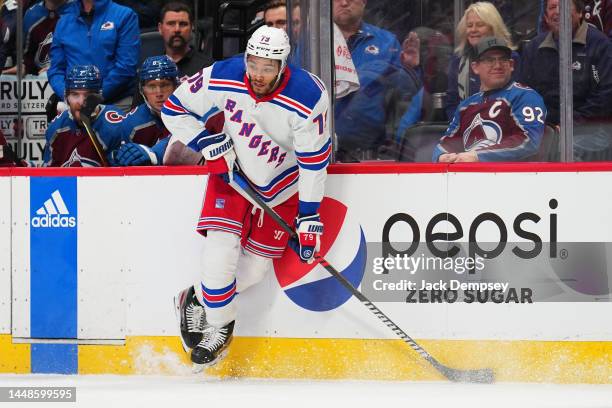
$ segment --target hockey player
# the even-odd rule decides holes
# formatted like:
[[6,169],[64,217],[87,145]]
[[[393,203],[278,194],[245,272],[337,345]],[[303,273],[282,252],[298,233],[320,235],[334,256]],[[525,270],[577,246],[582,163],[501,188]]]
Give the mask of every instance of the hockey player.
[[[164,157],[169,140],[169,133],[160,117],[160,112],[164,103],[179,84],[179,72],[175,63],[165,55],[146,58],[140,70],[139,89],[145,102],[135,108],[121,120],[121,136],[124,143],[113,155],[113,164],[123,166],[176,164],[201,164],[204,160],[203,156],[185,147],[179,148],[179,144],[175,142],[173,151],[164,162]],[[218,133],[223,129],[223,115],[216,115],[208,119],[205,124],[209,132]]]
[[[116,127],[123,113],[117,108],[111,105],[99,105],[102,82],[100,73],[95,65],[75,65],[68,73],[65,80],[66,86],[65,99],[69,106],[69,110],[64,111],[51,122],[46,131],[46,143],[43,154],[43,166],[64,167],[94,167],[104,165],[107,153],[119,147],[121,140],[117,131]],[[82,119],[86,115],[91,123],[92,135],[88,135]]]
[[[290,52],[289,38],[282,29],[264,26],[257,29],[248,42],[244,57],[217,62],[184,82],[168,100],[162,110],[162,117],[172,135],[169,150],[176,139],[201,152],[208,163],[210,173],[204,202],[197,229],[205,237],[201,281],[180,293],[174,301],[181,320],[182,340],[186,348],[193,347],[191,358],[196,370],[217,363],[226,353],[233,336],[236,308],[235,295],[260,280],[271,267],[272,259],[281,257],[288,243],[288,237],[262,209],[256,208],[225,182],[231,180],[235,161],[255,191],[284,219],[295,224],[300,241],[295,243],[302,261],[312,261],[324,229],[317,212],[322,198],[331,147],[331,141],[327,125],[328,96],[325,87],[317,77],[303,70],[287,66],[287,58]],[[224,134],[210,135],[199,118],[205,120],[220,113],[225,119]]]
[[434,150],[433,161],[451,163],[456,162],[515,161],[528,159],[537,153],[545,128],[546,109],[542,97],[535,91],[511,80],[514,64],[511,50],[503,38],[485,37],[476,46],[477,55],[472,65],[473,70],[481,79],[481,91],[464,100],[458,107],[446,133]]
[[149,165],[161,164],[167,143],[169,134],[160,116],[163,104],[179,84],[178,69],[175,63],[168,56],[158,56],[148,57],[142,64],[139,74],[139,90],[145,102],[141,104],[128,113],[121,121],[121,138],[126,143],[121,146],[115,155],[114,164],[122,166]]

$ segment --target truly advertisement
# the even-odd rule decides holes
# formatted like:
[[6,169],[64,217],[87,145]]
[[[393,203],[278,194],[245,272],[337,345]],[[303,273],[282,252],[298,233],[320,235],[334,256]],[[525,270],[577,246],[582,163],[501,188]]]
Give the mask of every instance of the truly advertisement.
[[30,295],[31,336],[35,338],[76,338],[77,334],[77,183],[76,177],[31,177],[30,182],[30,264],[31,268]]
[[[4,76],[0,84],[0,129],[15,152],[20,152],[21,158],[36,164],[41,164],[45,142],[45,134],[47,126],[47,120],[45,108],[46,104],[53,92],[47,80],[46,76],[30,77],[21,81],[20,88],[14,76]],[[21,103],[21,121],[18,117],[18,107]],[[19,136],[22,144],[19,149],[17,147]]]
[[396,213],[388,217],[382,229],[380,241],[367,243],[367,259],[362,287],[363,293],[373,301],[384,301],[414,303],[488,303],[532,303],[536,301],[571,302],[589,302],[610,301],[612,274],[612,244],[602,242],[558,242],[558,231],[563,222],[556,212],[560,202],[555,198],[549,198],[547,213],[541,214],[529,211],[518,213],[509,224],[501,215],[490,211],[477,214],[471,219],[464,220],[450,212],[433,214],[425,225],[420,225],[410,213]]

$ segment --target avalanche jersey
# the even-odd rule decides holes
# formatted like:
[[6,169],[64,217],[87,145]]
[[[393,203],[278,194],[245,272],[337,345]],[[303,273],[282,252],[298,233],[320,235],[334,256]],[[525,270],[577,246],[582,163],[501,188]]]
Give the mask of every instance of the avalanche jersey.
[[433,155],[433,161],[437,162],[440,155],[446,153],[457,153],[467,151],[476,151],[480,162],[499,161],[516,161],[525,159],[537,153],[545,128],[546,108],[542,98],[535,90],[512,81],[505,88],[475,94],[463,101],[458,107],[448,129],[435,149]]
[[146,103],[143,103],[133,109],[122,118],[120,123],[122,140],[126,142],[131,142],[144,145],[151,147],[156,144],[159,140],[166,138],[169,134],[160,117],[153,113]]
[[253,92],[246,76],[243,58],[230,58],[207,67],[184,82],[167,100],[162,110],[162,118],[173,137],[188,146],[193,146],[193,142],[207,132],[205,125],[219,115],[224,119],[224,132],[232,138],[240,169],[264,200],[272,206],[279,204],[299,191],[300,213],[315,213],[323,196],[326,169],[331,153],[331,141],[327,124],[328,94],[323,84],[316,76],[295,67],[287,68],[280,84],[273,93],[259,99]]
[[40,69],[49,67],[50,63],[49,54],[52,42],[54,29],[61,15],[65,14],[70,8],[70,4],[74,0],[68,0],[55,11],[51,11],[46,8],[43,1],[36,3],[26,11],[23,22],[23,27],[25,35],[25,46],[24,61],[27,73],[38,74]]
[[[60,167],[96,167],[101,166],[101,161],[96,150],[85,129],[76,124],[69,110],[65,110],[50,123],[45,134],[46,140],[43,156],[43,166]],[[122,142],[118,126],[123,112],[113,105],[105,105],[92,125],[93,131],[105,153],[118,148]]]

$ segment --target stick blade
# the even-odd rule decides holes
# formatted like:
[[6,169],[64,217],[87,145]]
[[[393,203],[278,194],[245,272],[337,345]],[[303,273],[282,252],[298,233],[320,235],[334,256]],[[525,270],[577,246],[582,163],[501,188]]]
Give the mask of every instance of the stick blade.
[[489,384],[494,382],[495,378],[494,373],[492,369],[463,370],[452,369],[445,366],[442,371],[448,379],[454,382],[469,383],[478,383]]

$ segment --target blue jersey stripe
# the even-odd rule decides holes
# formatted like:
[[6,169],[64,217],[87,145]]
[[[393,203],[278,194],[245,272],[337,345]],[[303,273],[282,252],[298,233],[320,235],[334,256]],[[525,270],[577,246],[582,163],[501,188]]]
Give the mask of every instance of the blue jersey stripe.
[[295,172],[298,171],[298,166],[294,166],[286,170],[278,176],[273,179],[269,184],[265,186],[261,186],[255,185],[256,188],[260,191],[265,192],[270,190],[280,181],[290,174]]
[[328,156],[328,158],[323,161],[324,162],[313,164],[305,164],[303,163],[298,161],[298,163],[299,167],[304,169],[311,170],[321,170],[325,168],[326,168],[329,163],[330,160]]
[[235,297],[237,293],[233,293],[230,298],[221,302],[211,302],[207,301],[204,297],[204,302],[207,307],[215,308],[219,308],[228,305]]
[[211,86],[207,89],[214,91],[223,91],[239,93],[248,94],[248,91],[245,89],[243,90],[230,87],[215,86]]
[[219,289],[212,289],[205,287],[202,283],[202,290],[209,295],[222,295],[230,291],[234,287],[236,286],[236,280],[234,279],[232,283],[229,285],[223,288]]
[[297,157],[308,157],[315,156],[324,152],[328,149],[331,143],[331,138],[329,138],[322,148],[314,152],[299,152],[297,151],[295,152]]
[[289,111],[297,113],[298,115],[299,116],[305,119],[309,116],[306,115],[301,111],[289,105],[283,103],[275,99],[274,99],[268,102],[270,102],[271,103],[281,107]]
[[[297,183],[299,178],[296,178],[296,179],[285,187],[280,190],[272,196],[268,198],[262,195],[261,199],[262,198],[265,202],[270,202],[272,201],[282,193],[284,192],[295,184]],[[258,190],[257,187],[256,190]]]

